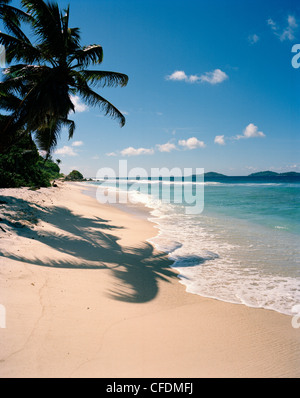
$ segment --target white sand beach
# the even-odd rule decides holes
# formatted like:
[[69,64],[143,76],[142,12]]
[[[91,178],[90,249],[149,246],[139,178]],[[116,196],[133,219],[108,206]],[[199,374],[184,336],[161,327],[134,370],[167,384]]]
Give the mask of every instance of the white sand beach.
[[0,189],[0,252],[0,304],[6,309],[6,328],[0,328],[0,378],[21,378],[136,377],[203,377],[300,377],[300,329],[292,328],[291,317],[271,311],[227,303],[187,293],[166,255],[157,251],[147,240],[156,235],[158,231],[151,222],[112,206],[98,204],[96,200],[82,193],[83,186],[74,184],[60,183],[58,188],[34,190],[25,189]]

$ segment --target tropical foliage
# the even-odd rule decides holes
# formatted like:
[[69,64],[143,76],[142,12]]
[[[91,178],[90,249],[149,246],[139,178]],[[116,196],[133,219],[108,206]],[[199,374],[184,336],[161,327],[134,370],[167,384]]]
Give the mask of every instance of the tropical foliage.
[[61,176],[59,166],[50,159],[45,161],[39,154],[36,146],[30,136],[25,136],[15,145],[11,146],[9,150],[5,153],[0,153],[0,188],[23,187],[25,186],[38,188],[41,187],[49,187],[52,180],[57,179]]
[[83,175],[78,171],[77,170],[73,170],[68,176],[66,176],[65,180],[68,181],[83,181],[84,179]]
[[[41,150],[46,151],[48,157],[56,146],[63,126],[67,127],[69,140],[73,137],[75,129],[75,123],[70,117],[75,108],[71,97],[77,95],[90,106],[99,106],[106,115],[118,120],[122,127],[125,123],[125,117],[114,105],[94,90],[94,87],[115,86],[127,86],[128,76],[117,72],[95,70],[88,68],[101,64],[103,60],[103,50],[101,46],[96,44],[82,46],[80,42],[80,32],[78,28],[70,28],[69,23],[70,16],[69,7],[61,12],[57,3],[40,0],[20,0],[22,9],[17,9],[10,4],[12,0],[0,0],[0,16],[7,33],[0,32],[0,44],[4,46],[6,51],[6,61],[10,66],[4,70],[2,82],[0,82],[0,107],[2,111],[0,118],[0,153],[10,151],[12,147],[25,137],[31,136]],[[30,28],[31,38],[26,35],[23,25],[26,29]]]

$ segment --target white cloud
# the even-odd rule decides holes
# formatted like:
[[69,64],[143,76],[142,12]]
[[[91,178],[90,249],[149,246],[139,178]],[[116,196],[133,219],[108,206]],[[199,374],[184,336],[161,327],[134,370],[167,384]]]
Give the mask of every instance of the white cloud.
[[212,84],[217,84],[222,82],[227,79],[228,79],[228,75],[226,73],[219,69],[215,69],[215,70],[211,72],[207,72],[204,74],[200,76],[196,75],[192,75],[188,76],[184,71],[176,71],[172,74],[166,77],[167,80],[179,81],[183,81],[191,83],[192,83],[202,82],[200,83],[206,82]]
[[254,44],[258,42],[260,39],[260,38],[257,34],[253,34],[248,36],[248,41],[251,43],[249,44]]
[[280,40],[283,41],[287,39],[291,41],[292,39],[293,41],[295,37],[294,34],[296,32],[294,32],[298,26],[298,25],[294,16],[289,15],[288,18],[288,25],[284,30],[280,37]]
[[188,79],[189,82],[194,83],[200,80],[200,77],[196,75],[190,75]]
[[188,80],[188,76],[186,75],[184,71],[175,71],[174,73],[166,77],[168,78],[166,78],[167,80],[182,81],[182,80],[186,81]]
[[278,28],[275,22],[270,18],[267,20],[268,25],[272,27],[270,28],[275,31],[279,30],[278,29]]
[[250,123],[245,129],[243,133],[243,135],[238,135],[234,138],[238,140],[241,139],[246,139],[258,137],[265,137],[265,134],[262,132],[257,130],[259,128],[252,123]]
[[67,146],[63,146],[65,147],[58,149],[53,153],[55,154],[65,156],[77,156],[78,154],[74,151],[72,147]]
[[71,100],[75,108],[75,112],[81,113],[86,111],[88,110],[88,106],[81,102],[79,96],[75,96],[71,95]]
[[121,155],[124,156],[133,156],[146,155],[150,155],[154,154],[154,149],[138,148],[129,147],[121,151]]
[[165,144],[158,144],[157,147],[160,152],[171,152],[171,151],[176,149],[176,145],[172,143],[169,143],[169,142]]
[[72,146],[75,147],[83,146],[85,144],[81,141],[76,141],[72,143]]
[[225,142],[224,135],[219,135],[221,136],[216,136],[214,142],[217,144],[221,145],[225,145]]
[[290,15],[288,15],[287,21],[288,23],[285,29],[281,29],[277,24],[275,21],[270,18],[267,20],[267,24],[269,25],[276,36],[282,41],[289,40],[291,41],[295,39],[295,31],[298,27],[298,25],[294,16]]
[[109,152],[111,153],[107,153],[106,156],[111,157],[116,156],[118,155],[114,152]]
[[129,112],[121,110],[120,111],[121,113],[126,116],[129,115]]
[[255,168],[257,167],[249,166],[244,167],[248,170],[252,171],[253,172],[259,169]]
[[224,80],[228,79],[228,75],[224,72],[219,69],[216,69],[212,72],[208,72],[201,76],[200,78],[202,82],[207,82],[211,84],[218,84],[224,81]]
[[178,144],[183,147],[190,150],[198,148],[203,148],[205,147],[205,143],[203,141],[199,141],[196,137],[192,137],[187,140],[179,140]]

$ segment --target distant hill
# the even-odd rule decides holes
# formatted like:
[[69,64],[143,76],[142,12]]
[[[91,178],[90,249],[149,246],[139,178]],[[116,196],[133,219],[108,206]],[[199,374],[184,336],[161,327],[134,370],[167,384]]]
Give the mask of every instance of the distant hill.
[[209,173],[204,173],[204,177],[209,178],[216,178],[223,177],[227,177],[226,175],[215,172],[207,172]]
[[249,177],[299,177],[300,175],[300,173],[294,172],[278,173],[270,171],[262,171],[264,172],[253,173],[248,176]]
[[272,171],[262,171],[264,172],[259,172],[250,174],[248,177],[272,177],[277,176],[280,174]]
[[278,174],[281,176],[288,177],[300,177],[300,173],[296,172],[287,172],[285,173]]
[[286,178],[295,178],[299,179],[300,177],[300,173],[296,172],[291,172],[279,173],[271,171],[263,171],[261,172],[253,173],[247,176],[228,176],[220,173],[214,172],[210,172],[204,173],[204,178],[212,180],[216,179],[217,180],[222,180],[226,179],[230,180],[239,178],[240,179],[260,179],[272,178],[273,179],[285,177]]

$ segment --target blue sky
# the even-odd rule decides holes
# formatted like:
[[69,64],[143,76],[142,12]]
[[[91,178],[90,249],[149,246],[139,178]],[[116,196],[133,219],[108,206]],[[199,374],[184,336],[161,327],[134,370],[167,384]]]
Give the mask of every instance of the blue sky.
[[300,139],[300,70],[292,67],[292,46],[300,42],[300,2],[295,0],[226,0],[204,1],[200,0],[73,0],[58,2],[62,8],[70,3],[70,26],[80,27],[82,34],[82,44],[102,44],[104,52],[104,60],[99,69],[126,73],[129,77],[129,85],[124,88],[107,88],[97,90],[126,115],[126,125],[121,129],[116,121],[104,116],[99,109],[84,107],[80,99],[76,98],[78,112],[73,115],[77,128],[72,141],[67,141],[67,133],[63,132],[54,157],[62,159],[62,171],[66,173],[78,168],[86,177],[95,176],[99,168],[111,167],[117,170],[119,159],[127,159],[129,168],[142,167],[149,171],[151,167],[178,167],[203,168],[207,171],[215,171],[231,175],[243,175],[262,170],[287,171],[300,171],[299,143]]

